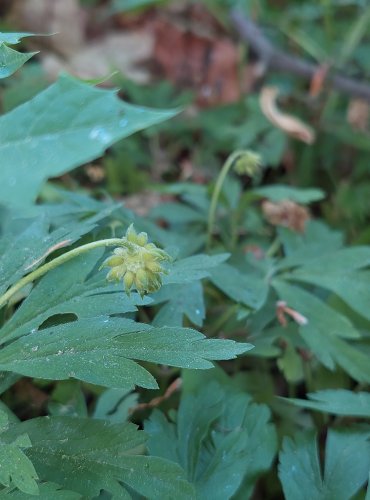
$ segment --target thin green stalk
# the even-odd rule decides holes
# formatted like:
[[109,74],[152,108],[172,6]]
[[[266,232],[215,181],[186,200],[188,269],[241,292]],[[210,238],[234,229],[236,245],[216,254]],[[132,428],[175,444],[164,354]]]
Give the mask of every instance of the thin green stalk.
[[233,251],[235,249],[238,239],[238,234],[239,214],[239,210],[237,209],[233,211],[231,218],[231,232],[230,245],[230,249]]
[[370,5],[364,11],[356,20],[352,26],[349,30],[345,40],[342,45],[342,49],[341,52],[336,60],[336,67],[342,67],[348,62],[351,57],[353,53],[361,42],[363,38],[368,32],[370,21]]
[[216,213],[217,206],[221,191],[225,180],[227,175],[232,167],[234,163],[237,158],[246,153],[243,151],[236,151],[228,157],[221,170],[216,182],[214,190],[212,194],[211,202],[208,217],[207,243],[207,250],[209,250],[211,246],[213,229]]
[[333,40],[333,26],[332,9],[331,0],[321,0],[321,2],[324,12],[324,23],[325,33],[328,41],[331,47]]
[[277,253],[280,248],[281,244],[280,239],[277,237],[276,237],[266,252],[266,257],[272,257]]
[[311,364],[309,360],[303,360],[303,363],[302,363],[305,381],[306,388],[307,392],[315,392],[315,387],[311,366]]
[[238,304],[235,304],[235,305],[228,307],[220,317],[218,317],[214,324],[210,326],[210,331],[211,335],[215,334],[220,330],[222,326],[226,324],[229,319],[235,314],[238,308]]
[[119,238],[111,238],[93,242],[77,247],[59,256],[38,268],[18,281],[3,294],[0,298],[0,310],[14,294],[28,284],[39,278],[51,270],[78,256],[83,253],[99,247],[118,246],[123,246],[122,244],[123,240]]

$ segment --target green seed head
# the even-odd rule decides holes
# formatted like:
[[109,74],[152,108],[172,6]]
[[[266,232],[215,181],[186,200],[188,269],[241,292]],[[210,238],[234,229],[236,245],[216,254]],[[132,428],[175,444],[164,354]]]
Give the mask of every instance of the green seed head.
[[145,232],[137,234],[132,224],[131,224],[122,240],[122,247],[114,249],[113,254],[105,260],[101,267],[110,267],[111,269],[107,276],[108,280],[121,281],[122,279],[127,295],[134,287],[142,297],[147,293],[151,293],[156,291],[162,286],[161,275],[167,272],[162,266],[161,262],[171,260],[170,256],[163,250],[159,249],[154,243],[148,243],[148,238]]
[[260,155],[250,150],[242,151],[235,162],[234,167],[234,171],[239,175],[247,175],[251,177],[254,177],[260,172],[262,164],[262,159]]

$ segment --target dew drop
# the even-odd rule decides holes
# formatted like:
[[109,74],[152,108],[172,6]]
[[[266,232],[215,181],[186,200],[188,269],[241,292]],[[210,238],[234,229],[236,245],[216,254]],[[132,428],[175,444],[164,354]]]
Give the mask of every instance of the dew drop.
[[89,138],[93,140],[97,140],[103,144],[107,144],[112,141],[112,136],[102,127],[94,127],[89,134]]

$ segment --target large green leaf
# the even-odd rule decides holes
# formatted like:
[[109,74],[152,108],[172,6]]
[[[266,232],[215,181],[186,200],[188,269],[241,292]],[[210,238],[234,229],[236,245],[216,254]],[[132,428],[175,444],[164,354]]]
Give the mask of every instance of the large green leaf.
[[293,201],[297,203],[306,204],[313,202],[318,201],[324,198],[325,194],[322,190],[313,188],[305,189],[297,188],[285,185],[275,185],[271,186],[265,186],[254,189],[251,193],[262,197],[267,198],[275,202],[279,202],[285,200],[289,200]]
[[95,88],[63,75],[57,82],[28,102],[18,107],[0,118],[0,152],[2,159],[0,178],[0,202],[17,206],[26,206],[34,201],[41,185],[46,178],[60,175],[103,154],[104,150],[117,141],[139,130],[160,122],[174,116],[178,111],[153,110],[139,107],[120,101],[114,92]]
[[255,482],[260,474],[270,467],[276,450],[277,442],[274,428],[269,422],[270,413],[266,406],[253,404],[249,396],[243,393],[233,393],[213,382],[205,386],[195,395],[186,395],[182,398],[176,420],[176,424],[169,422],[161,412],[155,410],[145,427],[150,436],[148,443],[150,454],[178,462],[186,472],[189,481],[195,484],[198,499],[226,500],[232,497],[242,488],[240,498],[247,499],[251,495]]
[[0,32],[0,79],[5,78],[11,75],[16,71],[27,61],[34,55],[38,52],[26,53],[19,52],[7,46],[7,44],[15,44],[19,43],[22,38],[35,35],[31,33],[4,33]]
[[281,299],[286,302],[289,306],[296,310],[307,319],[307,328],[313,326],[320,330],[324,336],[334,336],[344,338],[359,338],[360,334],[352,324],[348,318],[335,310],[318,297],[306,291],[301,288],[279,280],[274,280],[273,285]]
[[28,451],[28,455],[34,464],[39,477],[42,480],[54,482],[68,489],[80,493],[86,498],[93,498],[98,495],[102,489],[109,491],[118,499],[131,499],[126,487],[145,497],[153,499],[193,499],[193,488],[185,479],[179,466],[161,458],[143,456],[146,436],[142,431],[137,431],[136,426],[132,424],[111,424],[106,421],[73,417],[41,417],[13,426],[8,432],[7,437],[11,440],[26,433],[30,436],[32,447]]
[[157,384],[151,374],[133,360],[140,360],[187,368],[207,369],[213,366],[210,360],[231,359],[251,349],[252,345],[239,343],[229,340],[207,339],[200,333],[190,329],[180,328],[154,328],[121,318],[112,318],[100,316],[92,318],[83,318],[75,322],[58,325],[41,330],[19,338],[0,350],[0,370],[16,372],[27,376],[57,380],[72,377],[96,384],[116,388],[131,386],[135,384],[147,388],[156,388]]
[[297,272],[301,272],[305,274],[311,273],[316,276],[319,276],[324,274],[333,275],[340,272],[345,273],[360,269],[370,265],[370,246],[357,246],[353,247],[342,248],[325,255],[317,255],[316,258],[304,263]]
[[353,338],[360,336],[347,318],[310,293],[298,287],[279,280],[274,280],[273,285],[279,296],[289,306],[305,316],[307,320],[307,324],[299,326],[299,333],[322,364],[332,371],[337,363],[340,366],[355,379],[361,382],[370,382],[370,367],[368,357],[355,343],[351,344],[342,338]]
[[153,325],[158,326],[183,326],[184,315],[194,324],[198,326],[202,326],[205,315],[205,309],[202,284],[198,280],[191,283],[167,285],[163,287],[155,294],[154,299],[155,303],[160,303],[165,302],[153,321]]
[[258,309],[263,305],[267,297],[268,289],[267,283],[260,277],[254,274],[250,275],[242,272],[236,268],[226,263],[218,266],[211,271],[211,281],[228,296],[235,301],[243,304],[251,308]]
[[351,499],[367,480],[370,466],[370,445],[368,441],[369,433],[334,430],[329,430],[326,445],[324,476],[321,475],[317,445],[315,437],[312,433],[299,434],[293,439],[286,437],[283,442],[283,448],[280,454],[279,477],[282,484],[286,500],[322,500]]
[[370,320],[369,294],[370,286],[370,272],[362,269],[370,265],[370,247],[361,247],[345,248],[324,256],[315,259],[307,263],[288,275],[289,279],[319,286],[330,290],[336,294],[356,311],[361,315]]
[[30,459],[25,454],[23,450],[28,449],[32,446],[30,439],[26,432],[20,433],[12,439],[8,436],[9,431],[8,426],[8,415],[0,409],[0,484],[7,486],[13,486],[30,495],[37,495],[38,491],[38,487],[36,481],[38,477],[35,469]]
[[169,275],[163,278],[163,284],[181,284],[196,281],[210,276],[211,272],[211,269],[218,268],[224,261],[228,259],[229,255],[230,254],[224,253],[210,256],[203,254],[194,255],[175,262],[171,268]]
[[279,236],[283,244],[286,257],[277,262],[276,269],[281,270],[305,264],[308,262],[324,255],[330,255],[339,249],[343,246],[343,236],[340,232],[331,230],[324,223],[317,221],[309,221],[305,227],[305,231],[303,234],[292,231],[286,228],[278,228]]
[[19,43],[22,38],[33,36],[45,36],[43,35],[37,35],[33,33],[25,32],[0,32],[0,43],[4,43],[13,45]]
[[348,390],[340,389],[333,390],[323,390],[307,394],[308,400],[289,398],[285,399],[288,403],[300,407],[333,414],[342,415],[364,417],[370,417],[370,394],[365,392],[360,392],[356,393]]
[[[82,500],[82,496],[80,494],[67,489],[65,489],[54,483],[48,482],[39,484],[39,493],[36,500],[48,500],[52,499],[59,500]],[[10,492],[6,492],[6,498],[10,500],[29,500],[30,496],[26,493],[24,493],[18,490],[14,490]],[[0,491],[0,494],[5,493]]]

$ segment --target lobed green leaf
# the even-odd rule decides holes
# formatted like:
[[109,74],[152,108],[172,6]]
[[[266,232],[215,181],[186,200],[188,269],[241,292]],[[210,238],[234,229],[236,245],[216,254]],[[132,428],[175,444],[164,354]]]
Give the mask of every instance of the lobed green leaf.
[[43,182],[48,178],[60,175],[103,154],[106,149],[115,142],[139,130],[173,117],[178,111],[153,110],[132,105],[119,100],[114,92],[91,87],[68,76],[62,76],[59,80],[27,103],[23,104],[0,118],[0,153],[3,159],[0,177],[0,202],[19,207],[29,206],[35,199]]
[[25,454],[23,450],[32,447],[30,439],[27,433],[21,433],[12,439],[9,438],[8,421],[8,415],[2,410],[0,410],[0,465],[0,483],[6,487],[13,486],[25,493],[31,495],[38,495],[38,486],[36,480],[38,477],[32,462]]
[[275,454],[277,443],[274,427],[269,423],[270,413],[266,406],[252,404],[249,396],[243,393],[230,391],[213,382],[206,385],[194,395],[184,395],[181,401],[175,423],[169,422],[161,412],[155,409],[145,427],[150,436],[148,446],[151,454],[177,462],[186,472],[188,480],[194,484],[198,498],[209,498],[222,500],[233,497],[238,492],[241,498],[250,498],[257,477],[269,468]]
[[303,500],[329,500],[343,498],[352,498],[367,480],[370,463],[370,445],[368,441],[369,433],[352,431],[329,430],[327,439],[325,457],[325,470],[322,478],[316,440],[313,433],[305,433],[297,434],[294,440],[288,437],[284,438],[282,450],[280,454],[279,477],[282,484],[286,500],[295,500],[299,498]]
[[157,388],[157,383],[150,373],[133,360],[149,361],[178,367],[204,369],[214,367],[210,360],[231,359],[251,349],[252,345],[239,343],[229,340],[207,339],[199,332],[185,328],[154,328],[125,319],[100,316],[91,318],[83,318],[75,322],[58,325],[31,333],[12,342],[0,351],[0,370],[16,372],[23,375],[45,379],[59,380],[71,377],[92,383],[113,388],[127,387],[135,384],[147,388]]
[[331,390],[323,390],[307,394],[308,400],[305,400],[293,398],[284,398],[285,401],[296,406],[323,412],[347,416],[370,417],[370,394],[365,392],[354,392],[343,389],[335,389]]
[[73,417],[41,417],[13,426],[8,433],[9,439],[15,439],[20,435],[27,433],[32,441],[33,446],[28,451],[28,455],[34,464],[40,480],[56,483],[69,490],[80,493],[85,498],[94,498],[103,489],[111,493],[117,498],[130,499],[129,491],[133,490],[140,495],[155,499],[186,499],[193,498],[193,488],[186,480],[179,466],[163,459],[144,456],[146,435],[132,424],[112,424],[106,421]]
[[285,200],[290,200],[297,203],[304,204],[308,204],[317,201],[321,200],[325,197],[325,193],[320,189],[313,188],[305,189],[293,187],[285,185],[275,185],[271,186],[265,186],[254,189],[251,193],[275,202],[279,202]]
[[6,78],[10,76],[18,70],[24,64],[38,52],[22,53],[15,50],[0,42],[0,79]]

